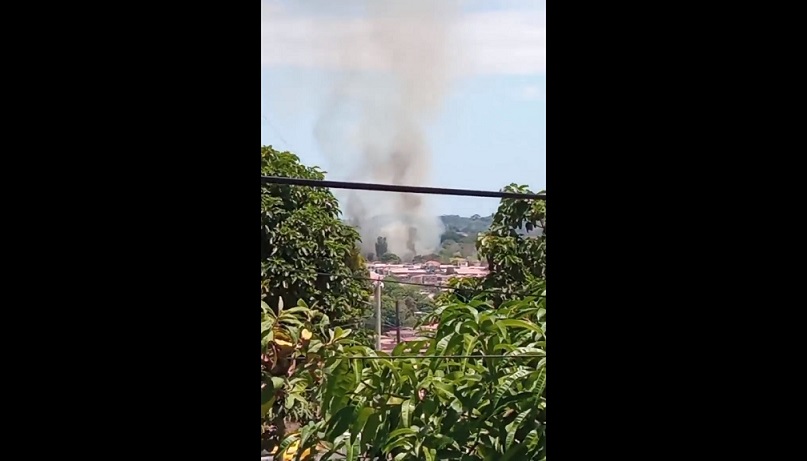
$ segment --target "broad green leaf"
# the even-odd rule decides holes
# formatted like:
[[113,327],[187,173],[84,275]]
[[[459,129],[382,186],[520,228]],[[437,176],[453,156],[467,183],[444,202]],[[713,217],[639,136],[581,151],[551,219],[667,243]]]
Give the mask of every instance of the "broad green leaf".
[[507,407],[513,406],[517,404],[524,408],[538,405],[539,395],[532,391],[524,391],[504,396],[495,407],[491,406],[492,413],[497,413]]
[[[440,450],[451,445],[455,443],[455,440],[450,437],[440,433],[437,433],[433,435],[435,441],[434,446],[438,450]],[[452,428],[447,428],[450,430]]]
[[346,461],[356,461],[358,457],[360,450],[359,446],[360,446],[361,441],[360,437],[356,439],[351,433],[351,439],[346,445],[346,458],[345,456]]
[[444,352],[447,355],[457,355],[462,352],[461,348],[457,349],[458,346],[462,344],[463,336],[458,334],[456,334],[451,336],[451,339],[448,344]]
[[289,326],[303,327],[304,325],[303,323],[297,316],[288,314],[287,312],[282,313],[277,319],[277,323]]
[[[478,337],[465,333],[463,337],[464,346],[463,355],[471,355],[472,352],[478,341]],[[463,370],[465,369],[469,361],[468,357],[463,360]]]
[[311,448],[308,444],[312,434],[317,430],[317,426],[312,423],[307,424],[309,425],[303,426],[300,430],[300,442],[295,459],[300,460],[304,451]]
[[307,350],[308,353],[311,354],[317,353],[323,346],[323,344],[320,340],[314,339],[312,339]]
[[[366,422],[362,431],[362,440],[375,442],[378,438],[378,432],[381,421],[382,415],[378,413],[374,412],[369,416]],[[383,416],[387,416],[385,412]]]
[[403,355],[404,350],[410,345],[406,342],[402,342],[398,344],[397,344],[393,350],[391,354],[393,356],[398,356]]
[[266,320],[261,323],[261,336],[264,337],[267,335],[272,333],[275,323],[275,319],[271,319]]
[[345,433],[355,418],[355,407],[351,405],[347,405],[339,410],[330,420],[328,423],[328,429],[325,436],[332,439]]
[[291,317],[296,314],[303,313],[308,313],[311,311],[309,308],[301,306],[297,306],[284,310],[283,313],[284,319],[287,318]]
[[272,408],[275,402],[276,398],[276,393],[277,389],[273,385],[271,381],[268,381],[261,391],[261,412],[262,416],[266,415]]
[[285,456],[287,450],[291,444],[299,440],[299,433],[293,433],[288,435],[282,440],[274,457],[277,459],[284,459],[284,454]]
[[493,401],[493,407],[496,407],[504,394],[512,389],[514,382],[527,376],[532,372],[529,368],[519,367],[516,371],[503,379],[502,383],[498,385]]
[[537,446],[539,441],[538,431],[534,429],[534,430],[530,431],[525,438],[525,443],[530,450],[534,450]]
[[334,331],[333,342],[337,341],[350,335],[352,331],[351,329],[344,329],[344,330],[340,327],[337,326]]
[[363,407],[358,413],[356,420],[353,424],[351,428],[351,443],[355,441],[357,436],[363,433],[364,428],[367,422],[369,417],[375,413],[375,409],[368,407]]
[[459,412],[463,412],[464,405],[463,401],[460,398],[456,397],[450,402],[449,407],[455,411]]
[[285,379],[281,377],[272,377],[270,381],[275,390],[281,389],[284,387],[285,383]]
[[515,444],[508,449],[497,461],[503,461],[518,460],[522,459],[520,456],[527,448],[525,444]]
[[514,356],[527,355],[545,356],[546,352],[542,349],[531,347],[519,347],[506,354]]
[[389,434],[387,438],[388,442],[384,447],[383,452],[388,453],[394,448],[399,446],[403,446],[406,438],[414,436],[416,432],[413,428],[409,427],[405,428],[400,428],[393,431]]
[[344,363],[342,359],[334,359],[332,363],[330,365],[326,366],[325,371],[328,375],[333,375],[337,369],[343,367]]
[[436,450],[423,446],[422,449],[424,456],[427,461],[435,461],[436,457]]
[[511,344],[507,343],[503,343],[495,345],[493,349],[495,353],[505,353],[505,354],[515,349],[515,348],[516,347]]
[[505,445],[508,450],[513,443],[514,439],[516,433],[523,423],[526,417],[532,413],[533,409],[530,408],[518,414],[514,421],[508,425],[507,429],[507,433]]
[[415,406],[411,398],[402,403],[401,407],[402,423],[405,428],[407,428],[411,425],[412,421],[411,420],[412,416]]
[[505,324],[504,326],[501,322],[497,322],[493,325],[498,329],[499,336],[503,341],[507,340],[508,337],[507,332]]
[[454,386],[448,383],[442,382],[434,382],[434,388],[437,394],[445,401],[450,401],[456,398],[454,394]]
[[538,374],[535,380],[535,383],[531,390],[540,396],[542,394],[545,386],[546,368],[541,368],[538,372]]
[[456,326],[455,329],[456,332],[462,334],[469,334],[476,335],[478,332],[478,327],[477,323],[473,320],[466,320]]
[[401,375],[404,379],[408,380],[413,387],[418,382],[415,369],[412,364],[408,363],[403,363],[401,366]]
[[288,394],[286,397],[284,404],[284,407],[287,411],[294,407],[295,401],[299,400],[296,394]]
[[266,416],[266,415],[272,408],[275,402],[275,397],[273,396],[270,400],[265,403],[261,405],[261,413],[262,417]]
[[532,323],[523,320],[515,319],[504,319],[496,322],[497,326],[501,325],[505,327],[516,328],[521,328],[528,329],[534,332],[540,334],[544,334],[540,327]]
[[356,383],[362,382],[362,376],[363,360],[355,359],[350,361],[352,363],[348,364],[353,368],[355,380]]

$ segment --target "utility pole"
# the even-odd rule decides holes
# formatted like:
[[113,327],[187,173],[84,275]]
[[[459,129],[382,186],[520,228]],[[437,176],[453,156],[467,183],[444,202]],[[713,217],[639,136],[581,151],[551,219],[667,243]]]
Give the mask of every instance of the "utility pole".
[[380,351],[381,349],[382,320],[381,299],[381,288],[382,286],[380,280],[376,282],[375,298],[376,302],[376,335],[377,333],[376,342],[376,350]]
[[396,301],[396,322],[397,332],[396,334],[397,344],[401,344],[401,331],[400,310],[400,305],[402,301],[400,299]]

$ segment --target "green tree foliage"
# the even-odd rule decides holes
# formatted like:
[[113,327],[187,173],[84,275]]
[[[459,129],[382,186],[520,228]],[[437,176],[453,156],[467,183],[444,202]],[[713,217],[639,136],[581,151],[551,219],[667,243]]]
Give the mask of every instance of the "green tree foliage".
[[483,217],[476,215],[469,217],[463,217],[456,215],[445,215],[440,217],[440,218],[447,230],[452,230],[456,232],[474,233],[483,232],[487,230],[491,224],[493,216],[489,216]]
[[[303,448],[313,448],[322,439],[328,447],[322,459],[356,459],[361,455],[377,460],[433,460],[454,459],[477,460],[537,460],[545,458],[546,400],[545,298],[506,302],[496,310],[477,299],[470,303],[443,306],[431,315],[441,325],[433,338],[422,342],[405,342],[396,347],[391,357],[364,346],[345,344],[325,360],[321,396],[323,420],[310,422],[296,435],[289,436],[285,444],[304,437]],[[402,358],[423,351],[428,356],[440,356],[446,358]],[[351,356],[376,356],[380,359],[350,359]],[[482,354],[501,356],[486,358]]]
[[[398,299],[386,294],[382,296],[382,329],[386,331],[394,330],[397,326],[396,319],[396,306]],[[415,309],[411,303],[407,303],[406,300],[402,300],[400,308],[400,319],[402,328],[411,328],[415,326],[418,320],[414,313]]]
[[[545,203],[503,199],[488,233],[480,236],[478,246],[480,254],[490,261],[492,273],[482,281],[464,279],[453,294],[441,296],[437,308],[426,321],[438,324],[438,329],[425,341],[403,343],[396,347],[391,356],[351,342],[349,336],[322,349],[323,373],[318,396],[322,418],[308,423],[300,432],[283,441],[286,446],[296,441],[304,448],[312,448],[323,441],[323,459],[344,458],[354,460],[361,456],[382,460],[545,460],[546,396],[546,279],[546,216]],[[541,228],[541,237],[526,237],[518,229]],[[524,186],[510,186],[507,190],[527,192]],[[351,356],[374,356],[378,359],[350,359]],[[425,357],[403,358],[425,352]]]
[[396,278],[388,277],[384,279],[384,287],[382,291],[382,325],[386,328],[392,328],[396,326],[396,314],[395,309],[397,301],[401,299],[402,303],[400,310],[401,326],[410,328],[416,326],[419,318],[414,312],[432,312],[435,304],[428,294],[424,294],[424,287],[395,283]]
[[[325,385],[325,374],[330,371],[323,368],[325,359],[339,354],[352,330],[339,327],[331,329],[329,318],[321,312],[311,309],[301,300],[293,307],[284,309],[282,299],[278,304],[279,314],[262,301],[261,346],[261,405],[262,427],[261,448],[271,452],[278,450],[280,456],[289,447],[289,443],[281,444],[284,439],[290,441],[289,434],[296,434],[292,427],[321,420],[323,391],[328,389],[333,393],[333,388]],[[357,344],[352,336],[348,344]],[[300,450],[299,454],[304,454],[306,450]]]
[[[470,217],[463,217],[456,215],[449,215],[439,216],[444,225],[446,230],[440,240],[451,239],[461,242],[465,239],[458,239],[452,235],[462,233],[473,239],[477,233],[487,232],[493,223],[494,215],[486,216],[481,216],[477,214]],[[540,229],[535,229],[529,232],[523,229],[518,232],[534,235],[540,234]]]
[[[479,257],[487,261],[490,272],[484,279],[454,279],[451,284],[459,289],[441,296],[441,302],[454,302],[473,298],[480,292],[485,291],[487,298],[497,305],[507,300],[519,299],[529,295],[536,296],[542,292],[546,273],[546,202],[541,200],[503,199],[493,217],[491,226],[487,232],[479,234],[476,247]],[[509,192],[522,193],[532,193],[527,187],[513,184],[504,189]]]
[[[491,227],[477,242],[478,253],[489,262],[490,276],[484,279],[483,288],[503,288],[506,293],[520,295],[529,290],[534,295],[541,289],[538,282],[545,279],[546,273],[546,202],[542,200],[526,201],[528,200],[504,199],[494,217]],[[510,192],[523,193],[533,193],[526,187],[513,184],[505,189]],[[533,236],[525,235],[518,231],[523,229],[527,233],[539,229],[541,235]]]
[[452,227],[441,235],[441,246],[440,253],[436,259],[447,262],[453,257],[461,257],[467,259],[478,260],[476,244],[478,233],[474,232],[467,233],[455,231]]
[[460,234],[452,229],[449,229],[441,235],[441,243],[442,245],[445,241],[450,240],[454,242],[456,242],[462,239],[463,235]]
[[381,237],[379,236],[375,244],[375,254],[380,257],[388,253],[388,247],[386,237]]
[[452,258],[474,259],[474,260],[478,259],[476,246],[475,237],[461,237],[459,242],[449,239],[443,241],[438,258],[443,264],[452,264]]
[[443,250],[452,254],[460,250],[460,245],[454,240],[449,239],[442,242],[442,248]]
[[314,317],[314,312],[306,309],[301,301],[301,307],[283,311],[283,302],[278,300],[279,315],[262,301],[261,346],[261,382],[262,448],[271,452],[286,435],[286,426],[288,422],[304,422],[312,417],[318,409],[308,399],[313,391],[310,387],[300,384],[298,377],[292,377],[296,369],[296,354],[307,341],[303,338],[303,329],[310,334],[314,328],[310,322]]
[[[338,324],[350,321],[360,316],[370,295],[370,286],[354,277],[367,277],[364,261],[358,248],[359,236],[356,230],[341,222],[338,202],[328,189],[272,184],[263,184],[261,199],[261,298],[276,312],[279,299],[302,300],[327,315]],[[279,152],[268,145],[261,148],[261,170],[263,175],[323,180],[325,173],[318,168],[303,166],[298,157],[290,152]]]

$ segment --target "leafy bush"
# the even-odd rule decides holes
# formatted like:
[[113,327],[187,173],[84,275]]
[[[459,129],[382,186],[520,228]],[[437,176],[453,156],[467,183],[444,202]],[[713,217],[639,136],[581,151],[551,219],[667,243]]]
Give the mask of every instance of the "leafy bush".
[[[348,322],[360,317],[370,296],[369,285],[355,278],[367,276],[364,260],[358,249],[360,238],[356,230],[341,221],[338,202],[328,189],[274,184],[264,184],[262,188],[261,225],[261,297],[276,312],[278,299],[294,300],[303,299],[308,304],[326,314],[337,323]],[[302,166],[298,157],[290,152],[280,152],[267,145],[261,148],[261,170],[263,175],[322,180],[325,176],[319,168]],[[334,274],[329,277],[321,273]]]
[[[430,320],[439,322],[439,327],[431,340],[399,344],[390,356],[360,345],[335,344],[335,348],[323,365],[326,371],[320,391],[323,420],[309,422],[299,433],[288,436],[285,445],[300,440],[302,447],[312,448],[323,439],[329,447],[322,459],[367,457],[371,459],[426,460],[460,459],[475,460],[545,459],[546,398],[545,297],[506,302],[496,309],[477,299],[470,303],[444,306],[435,311]],[[425,351],[425,357],[411,357],[421,351]],[[350,357],[378,357],[372,359]],[[468,357],[490,355],[495,357]]]
[[272,452],[286,436],[288,423],[298,426],[312,420],[321,420],[322,414],[320,389],[324,384],[327,371],[323,367],[324,360],[339,352],[345,342],[355,343],[354,339],[346,339],[353,330],[339,328],[330,329],[330,320],[327,315],[309,308],[301,299],[293,308],[284,309],[282,298],[278,303],[278,315],[266,303],[262,303],[261,344],[261,412],[263,420],[262,429],[262,448]]
[[433,310],[434,304],[433,300],[423,293],[424,288],[410,285],[395,283],[397,279],[392,276],[387,276],[384,280],[384,288],[382,291],[382,325],[388,328],[396,327],[396,304],[399,299],[402,303],[400,310],[401,327],[413,327],[417,325],[418,318],[415,314],[416,311],[423,312],[429,312]]
[[[526,296],[537,296],[545,288],[544,281],[546,277],[546,201],[539,200],[502,199],[498,209],[487,232],[479,234],[476,246],[480,258],[488,261],[489,273],[484,279],[452,279],[448,285],[456,289],[442,295],[438,298],[437,303],[448,303],[466,300],[482,295],[496,306],[508,300],[520,299]],[[519,193],[531,193],[527,187],[513,184],[504,188],[505,191]],[[524,235],[539,229],[539,235]]]
[[[319,406],[315,404],[313,387],[318,383],[310,376],[300,373],[294,354],[310,352],[309,345],[320,340],[300,340],[302,328],[311,333],[329,323],[344,324],[352,323],[366,311],[370,293],[369,284],[355,277],[367,277],[364,261],[358,250],[359,236],[355,230],[341,221],[337,199],[326,189],[272,184],[263,184],[261,198],[261,275],[262,323],[262,422],[264,447],[275,446],[285,435],[285,422],[303,422],[316,416]],[[305,167],[293,153],[277,151],[268,145],[261,148],[261,170],[263,175],[323,180],[325,174],[316,167]],[[304,300],[303,304],[283,312],[282,299],[289,300]],[[368,332],[362,329],[352,339],[372,343]],[[308,310],[306,303],[318,310]]]
[[[399,344],[391,355],[375,351],[357,341],[349,330],[327,329],[327,317],[301,306],[284,314],[303,316],[297,320],[275,321],[267,331],[282,323],[289,330],[288,341],[305,359],[304,365],[288,369],[283,377],[268,374],[272,385],[265,404],[269,416],[292,415],[304,424],[298,431],[286,435],[279,447],[280,453],[296,445],[296,459],[306,459],[318,451],[323,459],[430,460],[545,460],[546,456],[546,258],[546,202],[505,199],[501,203],[488,232],[480,235],[476,245],[480,256],[489,262],[491,273],[483,280],[465,279],[454,283],[457,289],[438,298],[438,306],[425,322],[437,325],[437,330],[424,333],[426,340]],[[317,332],[306,342],[294,333],[308,329]],[[270,341],[263,341],[265,354],[277,347]],[[528,192],[525,186],[508,186],[509,191]],[[541,231],[537,237],[523,234],[537,229]]]

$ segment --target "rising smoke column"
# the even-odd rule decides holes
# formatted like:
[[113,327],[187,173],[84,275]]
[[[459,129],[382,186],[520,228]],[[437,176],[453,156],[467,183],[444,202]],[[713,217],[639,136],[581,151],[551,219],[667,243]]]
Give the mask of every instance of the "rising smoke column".
[[[432,156],[423,130],[437,113],[449,86],[452,74],[452,21],[456,16],[456,4],[448,0],[407,0],[405,1],[363,2],[366,15],[361,19],[350,22],[339,40],[342,57],[360,69],[348,74],[334,85],[315,126],[315,135],[321,151],[330,158],[332,177],[354,181],[388,183],[402,185],[431,185]],[[406,259],[435,251],[439,246],[443,226],[431,206],[431,197],[423,195],[370,192],[352,192],[342,196],[347,219],[359,227],[365,252],[372,252],[377,235],[387,237],[390,251]]]

